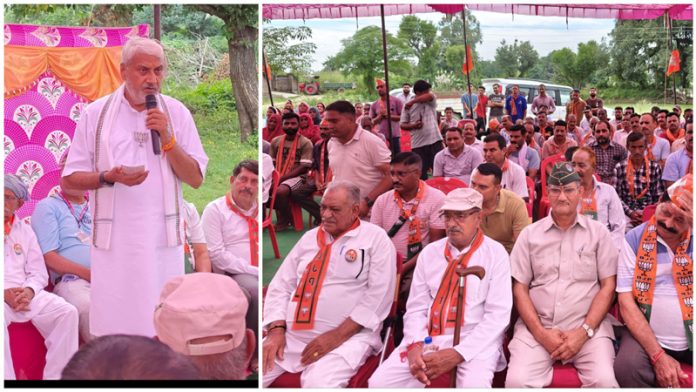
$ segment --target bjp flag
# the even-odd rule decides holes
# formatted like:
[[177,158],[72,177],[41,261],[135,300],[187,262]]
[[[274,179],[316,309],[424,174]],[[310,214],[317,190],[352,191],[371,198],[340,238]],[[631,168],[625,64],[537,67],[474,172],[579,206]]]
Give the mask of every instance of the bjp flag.
[[474,69],[473,58],[471,51],[471,48],[468,44],[466,47],[466,54],[463,65],[462,66],[462,71],[464,74],[468,74]]
[[669,62],[668,67],[666,74],[669,77],[672,73],[680,71],[680,55],[679,51],[675,49],[675,50],[672,51]]

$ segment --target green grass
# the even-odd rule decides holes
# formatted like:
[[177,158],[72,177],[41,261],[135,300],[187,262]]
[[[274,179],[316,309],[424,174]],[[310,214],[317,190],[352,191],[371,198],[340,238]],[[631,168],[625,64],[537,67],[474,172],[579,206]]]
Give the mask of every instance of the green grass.
[[262,258],[263,268],[262,285],[267,286],[270,282],[284,259],[292,248],[305,232],[309,230],[306,224],[307,224],[308,213],[303,210],[303,214],[304,230],[299,232],[290,229],[286,231],[276,234],[281,257],[280,259],[275,259],[269,233],[267,229],[263,231],[262,242]]

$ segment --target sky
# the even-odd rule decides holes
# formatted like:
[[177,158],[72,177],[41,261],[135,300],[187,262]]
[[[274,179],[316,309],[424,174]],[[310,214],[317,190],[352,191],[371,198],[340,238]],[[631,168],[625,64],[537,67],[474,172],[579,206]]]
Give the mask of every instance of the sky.
[[[566,17],[550,17],[515,15],[479,11],[471,11],[480,23],[483,42],[477,45],[477,51],[484,60],[494,60],[495,52],[502,38],[511,43],[515,38],[521,41],[530,41],[541,57],[554,50],[566,47],[576,51],[579,43],[594,40],[598,42],[610,33],[615,23],[614,19],[599,19],[569,18],[566,26]],[[313,30],[312,42],[317,45],[312,72],[321,70],[326,59],[336,54],[341,49],[340,40],[351,37],[357,30],[371,25],[382,26],[379,17],[356,18],[339,19],[273,20],[263,26],[283,27],[305,25]],[[386,30],[395,36],[398,31],[398,27],[403,15],[385,17]],[[431,21],[436,25],[444,14],[438,13],[416,14],[419,18]]]

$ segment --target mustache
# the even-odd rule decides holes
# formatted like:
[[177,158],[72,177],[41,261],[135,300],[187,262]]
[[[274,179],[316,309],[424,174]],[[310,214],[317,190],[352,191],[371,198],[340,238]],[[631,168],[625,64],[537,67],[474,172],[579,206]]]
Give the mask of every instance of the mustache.
[[673,234],[679,234],[679,233],[675,228],[667,227],[665,223],[661,221],[658,221],[657,224],[662,228]]
[[456,227],[449,227],[451,228],[447,228],[446,233],[449,234],[456,233],[460,233],[463,231],[460,228]]

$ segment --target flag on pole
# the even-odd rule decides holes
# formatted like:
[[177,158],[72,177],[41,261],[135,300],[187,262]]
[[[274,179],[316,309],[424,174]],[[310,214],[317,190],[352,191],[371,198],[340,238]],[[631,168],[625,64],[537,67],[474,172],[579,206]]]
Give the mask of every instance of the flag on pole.
[[473,58],[471,51],[471,48],[468,44],[466,47],[466,53],[462,67],[462,70],[463,74],[468,74],[474,69]]
[[675,50],[672,51],[669,62],[668,67],[666,74],[669,77],[672,73],[680,71],[680,55],[679,51],[675,49]]
[[265,58],[264,59],[264,72],[268,78],[269,79],[273,78],[272,77],[271,72],[271,68]]

